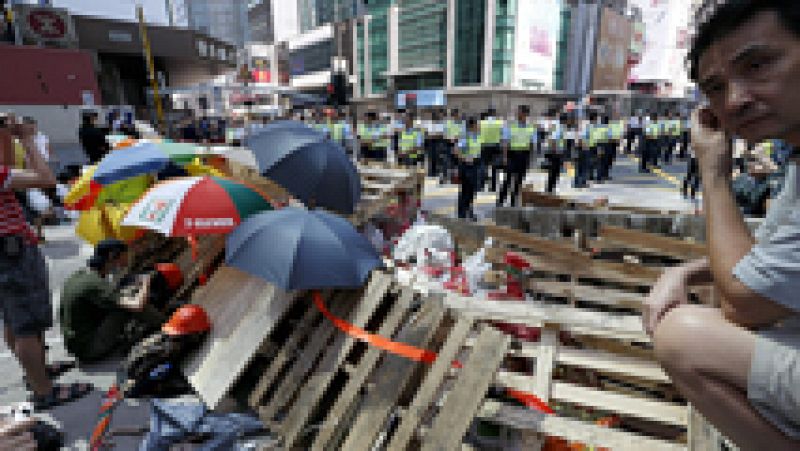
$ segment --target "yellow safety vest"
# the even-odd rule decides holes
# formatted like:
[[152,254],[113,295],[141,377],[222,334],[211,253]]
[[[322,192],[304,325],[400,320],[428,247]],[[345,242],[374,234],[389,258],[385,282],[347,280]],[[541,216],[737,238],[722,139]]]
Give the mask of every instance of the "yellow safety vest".
[[400,153],[405,154],[411,157],[415,157],[418,155],[417,148],[418,135],[419,131],[413,130],[411,131],[405,131],[401,132],[399,139],[399,145]]
[[608,134],[609,130],[607,126],[599,125],[592,127],[590,132],[589,141],[589,147],[594,147],[601,143],[605,143],[608,138]]
[[529,151],[533,136],[536,132],[536,128],[532,126],[528,126],[522,127],[516,124],[512,124],[509,129],[510,133],[510,149],[514,151]]
[[646,125],[645,131],[646,137],[650,139],[655,139],[659,137],[660,135],[660,125],[657,123],[652,123],[652,122]]
[[480,122],[480,135],[484,144],[489,145],[493,145],[500,144],[502,136],[503,121],[496,119],[487,119]]
[[454,120],[448,120],[446,124],[446,128],[445,132],[446,134],[446,138],[451,139],[459,139],[463,131],[463,128],[461,123]]
[[466,136],[466,149],[459,149],[459,151],[464,158],[470,161],[474,161],[476,159],[480,157],[482,147],[484,143],[480,135],[476,136]]

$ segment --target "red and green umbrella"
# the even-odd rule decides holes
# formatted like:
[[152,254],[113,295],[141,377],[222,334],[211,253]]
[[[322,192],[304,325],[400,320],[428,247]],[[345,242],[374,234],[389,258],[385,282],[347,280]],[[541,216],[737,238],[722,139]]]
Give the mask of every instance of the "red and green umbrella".
[[146,228],[171,237],[183,236],[188,237],[212,234],[228,234],[249,216],[264,211],[273,209],[267,197],[256,189],[243,183],[223,178],[207,177],[188,177],[169,180],[158,184],[145,193],[138,202],[134,204],[123,221],[121,225]]

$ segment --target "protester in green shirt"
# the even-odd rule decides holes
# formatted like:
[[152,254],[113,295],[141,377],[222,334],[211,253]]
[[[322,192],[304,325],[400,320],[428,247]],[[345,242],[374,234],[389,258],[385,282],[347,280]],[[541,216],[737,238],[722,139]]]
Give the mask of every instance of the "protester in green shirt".
[[152,307],[145,304],[150,292],[151,276],[143,277],[140,287],[128,293],[120,287],[115,279],[127,265],[127,245],[117,240],[105,240],[98,244],[87,268],[81,269],[68,278],[63,286],[59,314],[60,321],[66,349],[82,363],[98,361],[130,345],[131,337],[125,335],[126,325],[130,329],[140,328],[143,333],[159,326],[166,318]]

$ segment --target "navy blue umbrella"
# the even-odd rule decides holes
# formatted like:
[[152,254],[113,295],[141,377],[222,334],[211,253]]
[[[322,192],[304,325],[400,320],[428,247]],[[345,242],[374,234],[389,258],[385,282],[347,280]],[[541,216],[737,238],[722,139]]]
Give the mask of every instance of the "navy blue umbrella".
[[295,197],[312,207],[323,207],[339,213],[352,214],[361,196],[361,182],[356,168],[350,158],[340,145],[329,140],[324,135],[298,122],[282,121],[266,127],[247,140],[247,145],[253,152],[264,176],[281,185]]
[[250,217],[228,236],[226,246],[226,264],[264,279],[285,290],[298,290],[332,288],[351,288],[363,286],[371,270],[381,266],[381,260],[369,241],[355,230],[349,222],[342,218],[323,211],[294,208],[285,209],[261,213]]

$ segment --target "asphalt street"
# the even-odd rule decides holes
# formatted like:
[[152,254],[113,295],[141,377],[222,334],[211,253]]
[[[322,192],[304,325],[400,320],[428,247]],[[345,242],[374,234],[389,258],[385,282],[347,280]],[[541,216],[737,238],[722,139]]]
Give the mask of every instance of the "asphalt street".
[[[556,188],[556,194],[564,197],[587,202],[603,197],[607,198],[610,204],[670,211],[692,212],[701,206],[701,201],[694,202],[683,198],[680,189],[686,170],[686,162],[673,160],[671,164],[662,166],[648,174],[639,174],[637,158],[626,155],[620,155],[612,167],[611,180],[603,183],[591,183],[588,188],[573,188],[573,172],[570,167],[564,170]],[[439,184],[435,178],[427,178],[423,209],[440,215],[455,216],[456,201],[459,186],[451,184]],[[474,208],[479,219],[489,217],[496,203],[497,196],[495,192],[482,191],[477,196]],[[539,168],[539,161],[534,161],[524,184],[533,186],[534,190],[544,191],[547,174]]]

